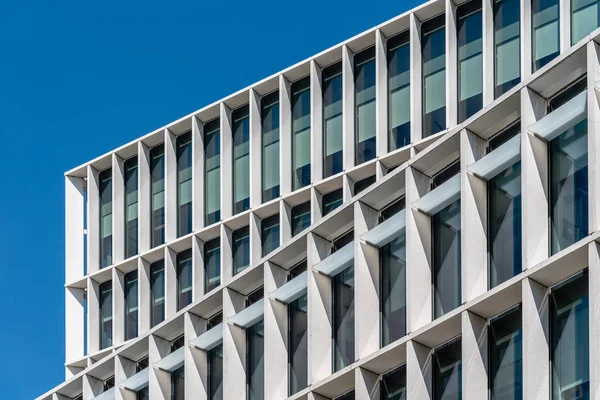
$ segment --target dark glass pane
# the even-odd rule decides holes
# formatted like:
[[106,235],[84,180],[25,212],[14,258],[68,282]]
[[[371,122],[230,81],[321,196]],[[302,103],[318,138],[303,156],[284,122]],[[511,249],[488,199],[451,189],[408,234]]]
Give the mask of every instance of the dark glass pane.
[[583,76],[576,81],[572,83],[556,95],[548,100],[548,105],[547,109],[548,113],[552,112],[572,99],[583,91],[587,89],[587,76]]
[[410,144],[410,47],[409,43],[410,37],[409,31],[407,31],[388,39],[387,44],[388,76],[388,99],[389,137],[388,141],[389,151],[392,151]]
[[233,232],[232,236],[233,244],[232,248],[233,264],[233,274],[235,275],[243,270],[250,265],[250,248],[249,227],[247,226],[237,230]]
[[138,253],[138,160],[136,156],[125,161],[124,166],[125,204],[125,258],[130,258]]
[[333,291],[333,341],[334,363],[334,371],[338,371],[348,365],[355,361],[354,349],[355,343],[354,322],[355,318],[354,301],[354,267],[352,266],[337,275],[332,279]]
[[184,368],[183,366],[171,373],[171,400],[185,400],[185,377]]
[[341,235],[333,241],[332,246],[332,253],[337,251],[344,247],[354,240],[354,231],[355,230],[351,229],[350,230]]
[[462,122],[470,117],[482,108],[483,100],[482,96],[483,90],[482,24],[481,0],[472,0],[457,8],[458,64],[458,123]]
[[249,173],[250,164],[249,157],[249,137],[250,133],[249,120],[249,111],[248,104],[237,109],[232,112],[233,130],[233,209],[234,215],[249,209],[250,204],[249,185],[250,178]]
[[152,194],[151,201],[152,216],[151,217],[151,244],[153,248],[164,243],[165,239],[164,233],[165,215],[164,209],[165,205],[165,200],[164,196],[165,184],[164,180],[165,176],[164,151],[164,145],[162,144],[153,148],[150,152],[150,156],[151,180],[152,184],[151,193]]
[[509,90],[520,82],[520,0],[494,0],[494,49],[495,66],[494,70],[495,74],[495,98],[497,98]]
[[343,189],[341,188],[328,193],[323,195],[322,199],[323,205],[323,217],[338,207],[343,203]]
[[177,175],[178,223],[178,237],[186,235],[192,231],[192,136],[190,131],[177,137],[176,142],[177,164]]
[[371,185],[376,182],[376,177],[377,176],[373,175],[372,176],[365,178],[354,183],[354,194],[356,195],[358,194],[367,188]]
[[289,351],[288,355],[289,369],[289,394],[292,395],[308,386],[308,379],[307,342],[308,338],[307,327],[307,295],[305,294],[288,305],[289,331]]
[[490,320],[489,331],[489,357],[490,373],[489,377],[490,397],[491,400],[521,400],[523,391],[522,384],[522,316],[521,306],[519,306],[497,317]]
[[264,399],[264,324],[262,320],[257,323],[246,330],[246,350],[247,352],[246,367],[247,400],[260,400]]
[[435,175],[432,179],[431,190],[439,186],[450,179],[456,175],[460,173],[460,162],[461,161],[457,160]]
[[555,254],[580,240],[588,235],[588,216],[589,212],[588,197],[588,167],[587,118],[560,135],[549,143],[550,202],[551,254]]
[[136,393],[136,400],[150,400],[149,392],[149,388],[148,386],[140,390]]
[[340,396],[335,398],[334,400],[355,400],[355,391],[353,390],[351,391],[346,393]]
[[204,244],[204,258],[205,280],[205,293],[209,292],[220,285],[220,238],[216,238],[209,241]]
[[99,285],[99,295],[100,317],[100,348],[103,349],[112,346],[112,327],[113,323],[112,304],[112,281],[108,281]]
[[518,134],[520,133],[520,119],[494,136],[489,140],[488,145],[487,151],[488,153],[496,149]]
[[128,340],[137,337],[138,333],[138,271],[136,270],[126,274],[125,277],[125,340]]
[[310,150],[310,77],[307,77],[293,83],[291,87],[292,95],[291,105],[292,109],[292,133],[293,137],[292,148],[292,168],[293,190],[309,185],[311,181]]
[[381,381],[381,400],[406,400],[406,366],[403,365],[383,375]]
[[446,129],[446,106],[445,102],[446,98],[445,41],[445,15],[443,14],[423,23],[421,27],[422,43],[423,105],[423,137],[427,137]]
[[323,89],[323,125],[324,147],[324,159],[323,172],[325,178],[336,174],[343,170],[343,108],[342,99],[343,93],[342,70],[342,63],[339,62],[324,69],[322,73]]
[[263,299],[264,299],[264,287],[261,286],[261,287],[253,291],[246,296],[245,302],[245,306],[247,307]]
[[433,356],[433,400],[462,400],[462,384],[461,339],[458,338],[435,349]]
[[306,259],[297,264],[289,270],[288,278],[288,282],[289,281],[298,276],[304,272],[307,271],[307,261]]
[[559,19],[559,4],[558,0],[532,0],[531,4],[532,22],[532,46],[533,72],[538,70],[559,55],[560,51],[559,32],[560,32]]
[[589,351],[589,303],[588,290],[589,280],[587,270],[552,289],[550,298],[551,342],[550,354],[551,364],[552,400],[570,399],[577,400],[590,400]]
[[192,302],[192,250],[189,249],[182,252],[177,255],[177,291],[178,295],[177,300],[177,309],[180,310]]
[[219,345],[208,352],[208,395],[209,400],[223,400],[223,345]]
[[367,161],[374,159],[376,155],[376,120],[375,71],[375,47],[373,46],[355,55],[354,60],[355,94],[355,114],[356,118],[355,132],[356,136],[355,141],[356,145],[355,154],[355,164],[358,165]]
[[280,168],[279,133],[279,92],[277,91],[262,98],[261,103],[262,144],[262,189],[263,187],[262,201],[266,202],[279,197],[280,193],[279,180],[280,182],[279,172]]
[[204,145],[205,157],[204,161],[205,169],[205,180],[204,184],[205,194],[205,227],[220,221],[220,128],[220,120],[216,119],[204,125]]
[[112,256],[112,169],[110,168],[99,174],[99,185],[100,207],[100,268],[108,266],[113,263]]
[[261,221],[261,227],[262,255],[265,256],[274,250],[279,247],[280,241],[280,217],[278,213],[274,215],[266,218]]
[[310,226],[311,222],[311,205],[309,201],[292,208],[292,236],[294,236]]
[[460,200],[458,200],[432,216],[433,246],[433,270],[434,318],[440,317],[459,306],[461,303],[461,247],[460,243],[461,231]]
[[521,164],[518,162],[512,166],[508,168],[488,181],[488,218],[489,242],[488,246],[490,266],[490,289],[522,272],[521,197]]
[[388,219],[402,210],[405,209],[405,199],[406,198],[402,197],[400,199],[396,200],[390,204],[388,205],[381,211],[380,216],[380,222],[382,222]]
[[381,261],[381,312],[382,334],[382,345],[384,346],[406,335],[406,240],[405,233],[388,244],[382,247],[380,251]]
[[154,263],[150,266],[151,278],[151,326],[153,327],[163,321],[165,317],[165,286],[164,265],[164,261],[161,260]]

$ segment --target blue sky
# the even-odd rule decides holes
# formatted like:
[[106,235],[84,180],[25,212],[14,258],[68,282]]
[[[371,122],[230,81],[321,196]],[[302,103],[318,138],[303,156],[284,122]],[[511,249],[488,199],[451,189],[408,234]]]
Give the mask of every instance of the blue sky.
[[308,0],[292,3],[269,0],[260,2],[124,1],[24,0],[1,2],[0,7],[0,141],[3,150],[0,157],[0,172],[3,182],[0,192],[0,281],[2,286],[0,331],[3,359],[0,363],[0,381],[4,383],[2,397],[8,399],[32,399],[64,381],[64,172],[263,78],[403,12],[419,3],[415,0],[366,2]]

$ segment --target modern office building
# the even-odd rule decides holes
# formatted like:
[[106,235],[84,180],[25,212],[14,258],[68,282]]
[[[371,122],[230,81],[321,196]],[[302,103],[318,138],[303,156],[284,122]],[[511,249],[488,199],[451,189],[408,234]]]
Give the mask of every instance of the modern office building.
[[38,398],[42,400],[90,399],[253,399],[426,399],[579,400],[600,398],[600,51],[600,3],[594,0],[499,0],[459,2],[433,0],[66,173],[66,329],[65,382]]

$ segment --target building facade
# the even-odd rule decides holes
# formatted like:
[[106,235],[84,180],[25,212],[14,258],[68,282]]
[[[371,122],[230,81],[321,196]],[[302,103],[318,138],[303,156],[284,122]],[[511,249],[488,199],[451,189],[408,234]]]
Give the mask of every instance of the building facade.
[[65,178],[66,238],[66,329],[65,382],[38,398],[42,400],[90,399],[362,399],[600,399],[600,172],[600,109],[600,10],[598,1],[560,0],[505,0],[456,2],[433,0],[64,174]]

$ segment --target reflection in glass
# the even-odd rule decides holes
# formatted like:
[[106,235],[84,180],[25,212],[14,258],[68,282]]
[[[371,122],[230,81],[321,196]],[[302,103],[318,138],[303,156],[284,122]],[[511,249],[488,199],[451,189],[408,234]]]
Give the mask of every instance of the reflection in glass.
[[432,215],[433,233],[433,264],[434,318],[438,318],[459,306],[461,302],[461,248],[460,243],[461,229],[460,200],[457,200],[433,216]]
[[373,159],[376,157],[376,114],[375,75],[375,48],[374,46],[362,51],[354,56],[355,95],[356,111],[355,109],[356,121],[356,135],[355,166]]
[[497,98],[509,90],[520,82],[520,0],[494,0],[494,32],[495,66],[494,70],[495,74],[495,98]]
[[260,400],[264,399],[264,322],[261,320],[246,330],[246,348],[247,352],[246,359],[246,373],[247,395],[247,400]]
[[354,323],[355,319],[354,300],[354,267],[352,266],[336,275],[332,280],[333,290],[333,335],[334,371],[338,371],[355,361],[355,355],[354,350],[355,342]]
[[518,274],[522,271],[521,207],[521,163],[517,162],[488,181],[488,219],[489,239],[490,289]]
[[343,170],[343,116],[342,97],[343,93],[342,72],[342,63],[339,62],[324,69],[322,73],[323,89],[323,116],[324,154],[324,169],[323,173],[325,178],[337,174]]
[[178,311],[185,307],[192,302],[192,250],[189,249],[177,254],[177,309]]
[[250,132],[249,123],[248,104],[237,109],[232,112],[233,134],[233,160],[234,164],[233,169],[233,211],[234,215],[249,209],[250,204],[249,191],[249,183],[250,179],[249,172],[250,165],[249,154],[249,138]]
[[108,347],[112,346],[112,328],[113,324],[112,303],[112,281],[107,281],[99,285],[99,294],[100,316],[100,349],[104,349]]
[[367,188],[371,185],[376,182],[376,177],[377,176],[373,175],[366,178],[360,180],[354,183],[354,194],[356,195],[358,194]]
[[518,306],[490,320],[489,329],[489,363],[490,367],[489,384],[491,400],[522,400],[522,382],[522,314],[521,307]]
[[423,23],[421,27],[422,43],[423,104],[423,132],[422,134],[424,138],[446,129],[446,64],[445,43],[445,15],[442,14]]
[[571,40],[572,44],[575,44],[600,26],[600,1],[596,0],[571,0],[571,8],[572,12],[571,17]]
[[551,289],[550,304],[551,347],[550,352],[551,364],[552,400],[558,400],[571,399],[590,400],[589,351],[589,324],[588,271],[586,270]]
[[204,185],[205,195],[205,226],[208,226],[220,220],[220,120],[216,119],[204,125],[204,150],[205,180]]
[[112,168],[102,171],[99,175],[100,216],[100,269],[113,264],[112,257]]
[[165,200],[164,196],[165,184],[164,144],[161,144],[151,149],[150,154],[150,162],[152,189],[151,206],[152,210],[151,223],[151,242],[153,248],[164,243],[165,239],[164,233],[165,219]]
[[292,236],[294,236],[310,226],[311,222],[311,206],[310,201],[308,201],[292,208]]
[[138,271],[134,270],[126,274],[124,278],[125,282],[124,294],[125,300],[125,340],[128,340],[137,337],[138,333]]
[[559,35],[560,30],[559,23],[559,4],[558,0],[532,0],[531,6],[532,18],[532,31],[533,73],[558,56],[560,52]]
[[184,365],[171,373],[171,400],[185,400],[185,380]]
[[161,260],[154,263],[150,266],[151,280],[151,327],[155,326],[163,321],[165,317],[165,286],[164,265],[164,261]]
[[261,116],[262,138],[262,201],[266,202],[279,197],[280,191],[279,180],[280,182],[279,171],[279,110],[279,92],[277,91],[265,96],[261,100]]
[[382,377],[381,382],[381,400],[407,400],[406,387],[406,365],[402,365],[389,372],[385,373]]
[[291,87],[292,97],[291,103],[292,111],[292,171],[293,191],[310,184],[311,180],[310,149],[311,138],[310,135],[310,77],[308,76],[293,83]]
[[551,254],[555,254],[588,235],[588,187],[587,118],[552,140],[549,144],[550,203]]
[[192,137],[190,131],[177,137],[176,142],[177,168],[177,192],[178,206],[177,210],[178,220],[178,237],[186,235],[192,231]]
[[[289,344],[288,360],[289,366],[289,394],[292,395],[307,387],[308,383],[308,378],[307,343],[308,339],[307,324],[307,295],[305,294],[288,305],[289,336],[288,340]],[[304,270],[306,270],[305,262],[304,264]]]
[[343,203],[343,188],[338,189],[323,195],[322,201],[323,209],[323,216],[327,215],[338,207]]
[[457,338],[452,341],[441,346],[435,349],[433,355],[433,400],[458,400],[462,399],[462,368],[461,345],[461,339]]
[[460,123],[467,119],[482,108],[483,100],[482,96],[483,88],[483,68],[482,45],[482,21],[481,0],[472,0],[457,8],[458,60],[458,69],[459,67],[458,80],[459,95],[458,102],[458,122]]
[[232,248],[233,264],[233,275],[235,275],[243,270],[250,265],[250,248],[249,227],[247,226],[237,230],[232,233],[232,238],[233,244]]
[[205,280],[205,293],[209,292],[220,285],[220,238],[218,237],[206,242],[204,245],[204,258]]
[[262,255],[265,256],[274,250],[279,247],[280,241],[280,221],[279,214],[275,214],[262,220],[261,223],[261,233],[262,251]]
[[125,161],[124,166],[125,203],[125,259],[130,258],[138,253],[138,161],[137,156]]
[[410,143],[410,44],[410,33],[407,31],[388,39],[387,44],[388,76],[388,104],[389,132],[388,145],[390,151],[406,146]]
[[209,351],[207,355],[208,365],[208,400],[223,400],[223,345],[221,344]]

